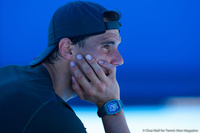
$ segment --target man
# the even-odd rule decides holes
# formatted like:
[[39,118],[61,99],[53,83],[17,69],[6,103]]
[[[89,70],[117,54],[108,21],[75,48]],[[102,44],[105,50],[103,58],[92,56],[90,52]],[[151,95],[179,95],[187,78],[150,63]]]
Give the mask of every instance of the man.
[[77,95],[81,99],[94,103],[98,108],[98,116],[102,118],[103,123],[106,133],[125,133],[129,132],[124,115],[122,103],[120,99],[119,87],[116,78],[116,66],[123,64],[123,60],[117,48],[121,41],[119,31],[120,23],[118,22],[119,18],[119,13],[112,11],[108,11],[103,7],[95,3],[79,1],[74,2],[71,2],[59,8],[54,14],[49,25],[48,36],[48,45],[46,49],[27,66],[15,66],[17,65],[3,67],[0,71],[0,119],[1,131],[5,133],[67,133],[84,133],[86,131],[82,123],[71,108],[66,102]]

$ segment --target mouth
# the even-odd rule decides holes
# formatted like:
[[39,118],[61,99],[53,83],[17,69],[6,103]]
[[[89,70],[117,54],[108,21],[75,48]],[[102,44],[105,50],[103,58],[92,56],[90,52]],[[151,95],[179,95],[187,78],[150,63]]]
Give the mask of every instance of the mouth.
[[106,76],[110,75],[109,74],[109,70],[105,68],[102,67],[103,70]]

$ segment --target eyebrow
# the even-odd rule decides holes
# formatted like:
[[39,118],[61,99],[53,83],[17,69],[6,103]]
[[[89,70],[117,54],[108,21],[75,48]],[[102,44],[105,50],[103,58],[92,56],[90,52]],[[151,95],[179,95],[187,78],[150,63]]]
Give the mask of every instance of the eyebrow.
[[[117,42],[111,39],[109,38],[111,37],[105,36],[104,36],[100,39],[102,39],[101,45],[102,43],[102,45],[109,44],[115,45],[116,43]],[[120,36],[116,37],[117,36],[111,36],[113,37],[117,39],[117,40],[120,39],[122,38]],[[121,42],[120,40],[120,42],[119,45]]]
[[113,41],[104,41],[100,44],[104,45],[105,44],[110,44],[115,45],[115,42]]

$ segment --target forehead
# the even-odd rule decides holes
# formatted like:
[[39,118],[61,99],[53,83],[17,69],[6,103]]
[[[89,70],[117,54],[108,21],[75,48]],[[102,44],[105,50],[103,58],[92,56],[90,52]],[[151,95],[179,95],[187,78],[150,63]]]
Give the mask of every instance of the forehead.
[[105,33],[93,36],[88,38],[88,41],[91,42],[92,41],[97,43],[100,42],[98,43],[105,41],[112,41],[116,43],[116,44],[121,42],[121,38],[118,30],[107,30]]
[[114,40],[118,42],[121,42],[121,38],[119,34],[119,31],[117,30],[108,30],[103,34],[101,34],[97,36],[99,40],[100,38],[103,42],[104,39],[104,41],[108,39],[110,39]]

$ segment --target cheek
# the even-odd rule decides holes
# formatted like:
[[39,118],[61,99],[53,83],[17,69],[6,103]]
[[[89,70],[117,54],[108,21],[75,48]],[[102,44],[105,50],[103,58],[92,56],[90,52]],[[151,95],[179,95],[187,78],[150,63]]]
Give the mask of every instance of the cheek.
[[86,48],[81,51],[83,55],[84,53],[84,55],[89,54],[91,55],[96,59],[100,58],[98,57],[103,53],[97,48],[93,48],[90,47]]
[[97,61],[100,59],[105,60],[107,57],[107,55],[105,51],[102,50],[104,49],[99,48],[89,47],[86,47],[82,48],[76,48],[74,51],[74,58],[75,58],[77,54],[81,53],[83,55],[89,54],[93,56]]
[[104,51],[100,50],[92,50],[90,53],[97,61],[101,59],[101,60],[105,60],[107,57],[107,55]]

